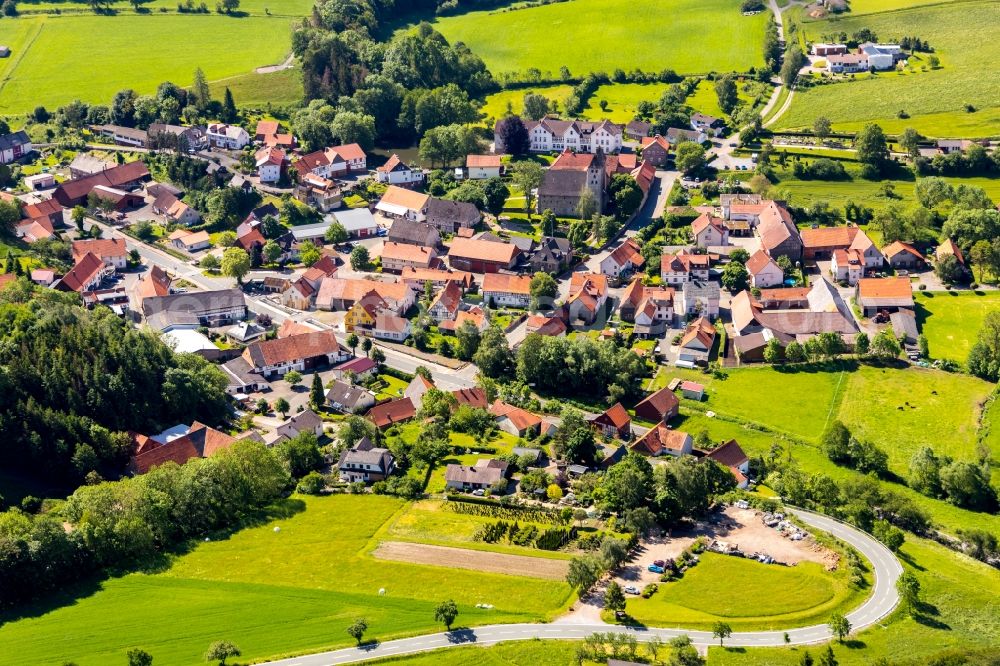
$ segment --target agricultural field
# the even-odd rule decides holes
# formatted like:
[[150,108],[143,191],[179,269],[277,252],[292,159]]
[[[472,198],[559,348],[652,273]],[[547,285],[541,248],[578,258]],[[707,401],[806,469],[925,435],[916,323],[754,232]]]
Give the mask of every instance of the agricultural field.
[[[558,3],[522,9],[474,12],[437,19],[434,25],[450,42],[463,41],[482,58],[493,73],[522,72],[530,68],[557,74],[561,66],[567,66],[574,75],[620,68],[657,72],[668,68],[684,74],[739,70],[763,64],[762,41],[769,14],[741,17],[736,0],[675,0],[665,14],[663,4],[652,0],[575,0],[570,3]],[[593,32],[600,25],[600,41],[606,47],[596,48],[590,40],[577,38]]]
[[[70,660],[82,666],[122,662],[126,648],[141,644],[160,663],[199,663],[210,642],[226,638],[240,646],[245,661],[347,645],[352,642],[344,629],[357,617],[367,617],[370,637],[382,639],[439,630],[432,616],[435,604],[451,596],[460,606],[462,625],[548,620],[564,606],[571,592],[565,583],[505,575],[378,561],[369,555],[382,539],[376,534],[407,505],[390,497],[342,495],[324,498],[292,498],[278,504],[270,521],[202,544],[150,571],[113,578],[68,593],[61,606],[28,607],[19,617],[7,617],[0,629],[5,664],[58,665]],[[474,608],[480,602],[496,605],[490,612]]]
[[[0,114],[19,114],[41,105],[52,108],[77,98],[88,102],[108,104],[116,91],[131,87],[141,94],[151,94],[161,82],[168,80],[188,86],[197,67],[201,67],[210,81],[253,73],[255,67],[283,62],[290,50],[289,14],[266,16],[257,5],[244,9],[251,14],[240,18],[217,15],[183,15],[172,12],[140,14],[123,11],[117,15],[70,14],[7,19],[0,23],[0,42],[12,45],[12,57],[0,67],[6,67],[0,87]],[[286,11],[303,16],[311,4],[302,0],[289,0]],[[79,67],[81,54],[86,54],[87,67]],[[243,84],[243,93],[254,84]],[[234,93],[238,104],[244,101]]]
[[[883,73],[857,81],[817,87],[797,92],[789,112],[777,122],[779,128],[808,128],[817,116],[827,116],[839,130],[853,130],[865,122],[897,119],[900,112],[908,114],[903,123],[893,122],[893,126],[913,127],[929,136],[987,136],[996,134],[997,90],[1000,86],[1000,73],[992,65],[1000,56],[1000,5],[994,2],[964,2],[941,4],[901,11],[800,24],[800,34],[812,41],[820,41],[824,33],[836,30],[851,33],[866,26],[888,41],[903,35],[917,35],[930,43],[941,62],[941,69],[922,72],[926,59],[912,64],[917,72]],[[972,105],[977,111],[967,114],[965,105]]]
[[949,358],[964,364],[987,312],[1000,308],[1000,292],[964,292],[915,292],[916,311],[921,330],[928,339],[929,350],[932,358]]
[[297,67],[264,74],[252,72],[210,82],[210,89],[213,97],[222,99],[225,88],[229,88],[236,102],[241,106],[291,105],[300,102],[303,97],[301,72]]
[[[678,626],[708,628],[717,621],[727,621],[735,631],[772,629],[807,625],[824,621],[832,612],[845,612],[859,604],[870,590],[851,590],[848,584],[846,568],[830,573],[817,562],[801,562],[793,567],[769,565],[746,559],[706,552],[700,555],[701,562],[685,573],[679,581],[659,584],[659,590],[648,599],[629,598],[626,610],[637,622],[650,626]],[[738,593],[734,593],[732,581],[741,581]]]
[[508,102],[514,114],[521,114],[523,110],[523,99],[525,94],[532,92],[544,96],[551,101],[557,102],[561,110],[563,101],[572,91],[571,85],[556,85],[554,86],[543,86],[505,90],[487,96],[484,105],[480,110],[487,125],[492,126],[494,120],[504,117],[507,111]]
[[[912,619],[897,612],[887,621],[856,635],[844,644],[832,643],[835,656],[841,666],[868,666],[881,657],[894,663],[917,664],[929,663],[931,656],[946,650],[978,650],[984,655],[1000,641],[1000,615],[997,604],[1000,593],[1000,576],[989,566],[948,550],[932,542],[908,536],[901,550],[902,565],[917,577],[921,585],[921,598],[925,605],[920,619]],[[489,647],[465,647],[373,662],[403,666],[430,666],[445,663],[458,666],[532,666],[543,663],[560,666],[580,663],[574,657],[577,643],[567,641],[532,641],[502,643]],[[709,648],[707,666],[795,666],[801,663],[803,652],[808,650],[815,659],[822,647],[812,646],[808,648]],[[767,591],[759,599],[769,601],[791,596]],[[725,590],[725,599],[732,598],[732,590]],[[974,660],[965,663],[980,663]]]

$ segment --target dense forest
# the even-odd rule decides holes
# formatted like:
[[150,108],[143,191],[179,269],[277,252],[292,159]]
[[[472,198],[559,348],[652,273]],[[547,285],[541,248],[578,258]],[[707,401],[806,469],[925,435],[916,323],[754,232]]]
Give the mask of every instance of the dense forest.
[[0,292],[0,466],[53,483],[72,487],[84,480],[115,477],[123,470],[129,456],[129,431],[148,433],[195,420],[213,425],[227,418],[226,380],[219,369],[195,355],[174,353],[155,334],[135,329],[104,307],[89,311],[73,303],[77,297],[39,288],[23,279]]

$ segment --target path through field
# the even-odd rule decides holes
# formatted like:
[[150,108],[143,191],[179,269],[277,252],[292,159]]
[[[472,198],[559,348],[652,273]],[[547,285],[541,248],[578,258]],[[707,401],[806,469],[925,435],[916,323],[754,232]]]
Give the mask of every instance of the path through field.
[[411,563],[458,568],[554,580],[564,580],[568,567],[567,560],[560,560],[447,547],[406,542],[388,541],[380,544],[373,554],[378,559],[393,560]]

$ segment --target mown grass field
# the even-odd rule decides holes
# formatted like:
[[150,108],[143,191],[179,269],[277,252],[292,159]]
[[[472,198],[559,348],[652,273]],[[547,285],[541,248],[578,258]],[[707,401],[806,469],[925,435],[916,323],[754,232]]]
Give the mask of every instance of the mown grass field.
[[[835,656],[841,666],[868,666],[883,657],[893,663],[928,664],[932,656],[945,650],[968,649],[990,652],[1000,641],[1000,577],[994,569],[928,541],[909,537],[901,550],[902,565],[919,579],[924,607],[919,620],[906,617],[897,611],[890,619],[852,637],[846,644],[832,643]],[[464,666],[533,666],[537,664],[569,665],[578,663],[574,658],[576,644],[568,641],[534,641],[503,643],[488,648],[464,647],[375,662],[379,664],[398,664],[402,666],[430,666],[440,664]],[[709,648],[707,666],[795,666],[800,664],[804,652],[808,650],[815,660],[824,646],[788,648]],[[763,600],[784,597],[784,592],[771,589],[765,593]]]
[[846,571],[828,572],[816,562],[802,562],[793,567],[763,564],[750,560],[706,552],[701,555],[701,562],[676,582],[660,584],[659,590],[648,599],[629,597],[626,610],[636,621],[651,626],[674,626],[709,627],[717,621],[726,621],[736,631],[803,626],[824,620],[833,612],[850,610],[868,594],[869,590],[851,590],[848,585]]
[[213,96],[222,99],[227,86],[231,91],[238,106],[266,106],[267,104],[288,105],[300,102],[303,96],[301,72],[297,67],[272,73],[260,74],[253,72],[210,82],[210,89]]
[[964,363],[967,359],[969,350],[974,342],[987,312],[1000,308],[1000,292],[915,292],[916,311],[921,330],[928,339],[929,348],[932,358],[948,358]]
[[[636,114],[638,103],[645,101],[656,103],[667,88],[668,84],[637,84],[626,83],[622,84],[612,84],[599,87],[591,97],[584,113],[585,117],[596,119],[607,118],[616,123],[626,124],[632,120]],[[607,102],[608,110],[604,112],[599,105],[602,100]]]
[[[143,15],[123,11],[114,17],[83,14],[6,19],[0,23],[0,43],[11,43],[13,54],[5,66],[0,87],[0,114],[20,114],[42,104],[51,109],[74,99],[109,105],[116,91],[131,87],[141,94],[153,93],[161,82],[170,80],[181,85],[190,85],[194,70],[200,66],[210,81],[252,73],[255,67],[278,63],[284,60],[290,49],[290,19],[288,15],[267,17],[260,13],[238,18],[216,15],[188,15],[155,12]],[[291,0],[288,4],[289,11],[307,13],[309,4],[298,0]]]
[[[887,370],[864,365],[853,371],[852,364],[837,364],[827,367],[788,372],[765,367],[730,369],[726,380],[676,368],[665,368],[654,378],[654,386],[665,386],[672,376],[699,381],[706,385],[709,398],[701,404],[681,399],[682,416],[671,424],[693,436],[705,429],[714,442],[737,439],[749,455],[766,455],[775,443],[806,472],[826,474],[838,481],[861,478],[862,474],[830,462],[819,445],[827,419],[837,418],[887,452],[891,470],[905,476],[912,453],[925,444],[937,451],[965,459],[975,459],[976,452],[978,407],[992,391],[994,385],[968,376],[915,368]],[[887,484],[893,491],[911,499],[927,511],[933,521],[949,534],[961,529],[978,528],[1000,535],[1000,516],[969,511],[919,494],[902,484]],[[995,443],[994,452],[1000,451],[1000,425],[990,429],[989,443]],[[746,395],[768,396],[766,400],[746,401]],[[992,408],[988,413],[991,424],[999,414]],[[715,411],[717,418],[706,417],[705,410]]]
[[[533,67],[556,74],[565,64],[575,76],[598,71],[610,72],[617,67],[657,72],[668,67],[682,74],[743,70],[763,63],[761,44],[768,16],[765,12],[752,17],[741,17],[737,0],[677,0],[668,7],[652,0],[576,0],[513,11],[481,11],[438,19],[434,26],[452,42],[463,41],[482,58],[493,73],[521,72]],[[592,34],[599,42],[588,39]]]
[[[997,134],[996,111],[1000,104],[996,92],[1000,87],[1000,73],[994,65],[1000,55],[1000,5],[994,2],[962,2],[915,8],[909,10],[800,24],[809,40],[820,41],[825,32],[845,31],[849,34],[864,27],[870,28],[885,40],[907,35],[917,35],[930,42],[942,64],[939,70],[913,73],[886,73],[854,82],[823,86],[797,92],[789,112],[777,122],[781,128],[809,127],[817,116],[827,116],[837,129],[852,129],[867,121],[892,121],[894,126],[913,127],[930,136],[987,136]],[[894,121],[901,110],[911,116],[902,123]],[[967,103],[980,110],[975,113],[965,113]]]
[[[440,630],[433,618],[433,607],[444,598],[454,598],[460,608],[459,625],[549,619],[570,596],[565,583],[401,563],[388,564],[371,558],[380,528],[407,505],[390,497],[346,495],[323,498],[293,498],[282,503],[288,515],[217,541],[197,544],[191,552],[177,558],[162,573],[137,573],[110,579],[58,607],[40,607],[0,626],[4,664],[62,664],[70,660],[82,666],[123,662],[126,648],[138,645],[151,652],[158,664],[198,664],[211,641],[229,639],[240,647],[245,661],[352,644],[344,629],[358,616],[368,618],[370,638],[383,638]],[[473,608],[479,602],[495,604],[492,612]]]

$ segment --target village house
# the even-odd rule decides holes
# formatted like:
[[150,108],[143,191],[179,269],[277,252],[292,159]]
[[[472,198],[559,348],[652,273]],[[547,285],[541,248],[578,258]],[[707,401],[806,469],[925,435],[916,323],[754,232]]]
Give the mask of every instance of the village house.
[[865,270],[863,255],[858,251],[850,249],[836,249],[833,253],[830,268],[830,273],[834,280],[853,286],[864,276]]
[[371,329],[371,334],[373,338],[387,340],[400,343],[406,340],[411,334],[411,325],[409,320],[389,312],[381,311],[376,314],[374,324]]
[[883,248],[882,252],[890,266],[894,269],[921,269],[926,266],[926,262],[922,254],[915,248],[911,245],[900,241],[896,241]]
[[331,179],[351,173],[361,173],[367,171],[367,159],[366,154],[359,144],[353,143],[339,146],[330,147],[301,156],[293,165],[299,175],[300,179],[310,174],[326,179]]
[[365,411],[376,404],[375,394],[363,387],[343,380],[335,380],[325,394],[327,405],[333,409],[344,414],[354,414]]
[[33,191],[49,189],[55,187],[56,182],[53,174],[49,173],[37,173],[39,174],[28,175],[23,178],[23,182],[26,189]]
[[240,323],[226,330],[225,333],[226,338],[233,342],[240,344],[246,344],[265,336],[268,331],[264,327],[252,322],[240,322]]
[[763,250],[758,250],[746,261],[746,266],[750,279],[751,286],[758,289],[763,289],[782,285],[784,280],[784,273],[780,266]]
[[605,275],[592,273],[577,273],[572,274],[568,293],[565,304],[567,318],[570,323],[581,320],[590,325],[604,312],[608,296],[608,280]]
[[108,139],[116,145],[143,148],[148,147],[149,139],[147,131],[141,129],[109,124],[104,125],[92,125],[90,129],[95,133],[105,139]]
[[663,423],[658,423],[629,446],[630,450],[642,455],[655,457],[663,455],[669,455],[679,457],[692,454],[693,444],[691,436],[685,432],[672,429]]
[[380,255],[383,272],[394,273],[400,273],[405,268],[428,268],[434,265],[437,254],[434,248],[430,247],[386,241],[383,245]]
[[288,439],[292,439],[303,433],[310,433],[318,438],[324,435],[324,431],[323,420],[311,409],[307,408],[289,418],[277,427],[275,433],[278,438],[271,444]]
[[521,254],[516,246],[510,243],[458,237],[453,240],[448,252],[448,261],[452,268],[473,273],[495,273],[501,270],[509,270],[513,268]]
[[572,246],[567,239],[548,236],[543,236],[536,247],[528,254],[527,265],[532,272],[543,272],[555,275],[567,268],[572,264],[574,253]]
[[640,152],[642,159],[658,167],[664,166],[669,159],[670,143],[662,136],[658,134],[652,137],[643,137],[641,140],[641,147]]
[[507,462],[497,459],[480,459],[474,466],[466,466],[452,463],[446,466],[445,476],[447,489],[466,492],[476,490],[485,490],[492,487],[506,477],[508,466]]
[[605,206],[605,190],[607,182],[603,152],[591,153],[575,153],[567,151],[561,153],[544,174],[536,199],[536,212],[541,213],[545,210],[551,210],[559,217],[580,217],[579,206],[583,190],[589,190],[593,196],[595,207],[598,212],[603,211]]
[[88,252],[78,259],[73,267],[60,279],[54,283],[54,288],[61,291],[70,291],[82,294],[91,292],[97,288],[104,278],[114,273],[114,268],[106,263],[98,256]]
[[322,366],[336,364],[350,358],[350,353],[340,347],[333,331],[325,330],[271,340],[257,341],[248,346],[243,352],[242,357],[256,372],[267,378],[284,375],[291,370],[302,372],[310,371]]
[[680,142],[688,141],[700,144],[704,143],[708,140],[705,132],[695,130],[671,127],[667,130],[665,138],[670,145],[676,147]]
[[455,319],[450,321],[444,320],[439,323],[439,329],[443,331],[454,332],[468,322],[477,330],[481,333],[484,332],[489,325],[489,321],[484,310],[478,306],[474,306],[467,310],[459,310],[456,315]]
[[803,245],[799,232],[787,208],[771,200],[765,204],[757,217],[756,225],[754,229],[760,242],[760,247],[775,259],[781,256],[786,256],[794,263],[802,259]]
[[735,439],[729,441],[707,452],[704,457],[714,461],[728,468],[733,474],[737,482],[737,488],[745,489],[748,485],[749,458]]
[[19,160],[33,151],[33,146],[29,136],[24,130],[8,133],[0,136],[0,164],[10,164]]
[[427,195],[393,185],[391,184],[375,207],[376,211],[385,217],[394,220],[403,219],[415,222],[423,222],[426,218],[427,209],[430,197]]
[[400,218],[393,222],[386,235],[386,242],[390,242],[420,246],[439,248],[442,246],[440,233],[438,229],[424,222],[418,222]]
[[415,418],[417,409],[408,396],[379,404],[369,409],[365,416],[369,420],[380,430],[385,430],[394,425],[407,422]]
[[826,57],[837,54],[843,54],[848,52],[848,48],[845,44],[833,43],[814,43],[811,47],[810,53],[815,56],[822,57]]
[[852,73],[875,70],[882,71],[893,68],[898,61],[905,59],[905,55],[899,45],[891,44],[876,44],[868,42],[859,45],[855,52],[839,53],[830,54],[827,58],[827,70],[832,73]]
[[206,143],[205,130],[199,126],[184,126],[160,123],[151,123],[148,128],[149,146],[154,147],[175,147],[182,152],[193,149],[198,150],[202,149]]
[[99,158],[89,153],[81,152],[74,157],[69,167],[71,179],[78,179],[95,174],[110,168],[117,166],[115,162]]
[[865,278],[858,281],[855,290],[855,301],[862,310],[865,317],[870,317],[882,311],[891,313],[903,308],[912,310],[914,305],[911,282],[907,277],[889,277],[887,278]]
[[199,212],[181,200],[175,195],[168,191],[161,191],[152,205],[152,213],[161,215],[165,223],[175,223],[190,226],[198,223],[202,217]]
[[632,435],[631,426],[631,419],[628,413],[620,402],[616,402],[613,406],[590,419],[590,424],[606,438],[617,438],[625,440],[630,440]]
[[436,228],[441,232],[455,234],[459,229],[475,227],[480,222],[482,215],[473,203],[446,200],[431,197],[428,203],[426,213],[426,223]]
[[365,435],[352,447],[343,453],[338,463],[338,469],[341,481],[349,483],[360,482],[365,483],[383,481],[391,475],[395,468],[394,457],[388,449],[375,446]]
[[544,421],[538,416],[518,407],[497,400],[489,407],[489,412],[494,416],[499,429],[517,437],[524,437],[530,433],[539,434]]
[[604,275],[614,279],[625,277],[644,266],[645,260],[641,252],[641,248],[634,239],[627,238],[606,257],[600,263],[600,272]]
[[375,327],[376,318],[379,313],[390,310],[390,306],[375,290],[371,290],[350,306],[345,315],[344,324],[345,331],[354,332],[360,329],[370,330]]
[[78,205],[86,205],[88,196],[98,188],[103,188],[118,191],[128,191],[136,188],[143,182],[150,178],[150,174],[145,164],[141,161],[135,161],[124,164],[110,167],[96,173],[65,181],[58,186],[53,194],[53,198],[66,208],[72,208]]
[[374,236],[378,233],[379,227],[372,213],[366,208],[356,208],[333,213],[334,220],[341,224],[352,238],[366,238]]
[[713,137],[719,137],[725,128],[725,123],[722,119],[718,118],[698,112],[691,114],[690,124],[692,129]]
[[565,336],[568,330],[566,324],[560,316],[530,315],[525,321],[526,333],[552,337],[561,337]]
[[250,143],[250,137],[248,132],[242,128],[238,126],[221,123],[211,123],[207,125],[205,134],[206,140],[210,147],[232,150],[241,150]]
[[458,313],[462,302],[462,291],[459,285],[455,282],[448,282],[446,286],[438,291],[431,303],[428,309],[429,316],[437,322],[448,320],[454,320]]
[[91,239],[89,240],[78,240],[72,242],[72,256],[74,261],[79,261],[84,255],[91,253],[97,256],[107,265],[121,271],[127,267],[127,250],[125,239]]
[[635,141],[641,141],[643,138],[648,136],[652,128],[651,123],[639,120],[632,120],[626,125],[625,130],[626,138]]
[[635,414],[637,418],[652,422],[667,422],[678,415],[679,407],[679,401],[673,391],[667,388],[663,388],[648,395],[635,406]]
[[936,261],[940,263],[946,256],[954,256],[960,265],[965,266],[965,260],[964,255],[961,250],[953,240],[947,237],[937,248],[935,254]]
[[372,291],[385,301],[389,309],[396,314],[403,314],[416,303],[416,292],[403,282],[388,282],[366,279],[348,279],[333,277],[327,277],[322,280],[316,299],[316,309],[339,311],[349,310],[356,302]]
[[722,218],[718,218],[710,213],[702,213],[699,217],[694,220],[691,225],[691,231],[697,247],[704,248],[720,246],[725,246],[729,244],[729,233]]
[[343,200],[343,192],[339,184],[335,181],[318,176],[311,173],[299,177],[292,193],[296,200],[316,208],[321,212],[326,213],[341,207]]
[[[606,153],[620,152],[622,146],[623,128],[607,120],[593,122],[577,120],[563,120],[547,117],[540,120],[523,120],[529,136],[531,152],[560,152],[566,150],[577,152],[592,153],[601,150]],[[494,133],[494,152],[498,154],[505,152],[506,148],[499,133]]]
[[184,229],[178,229],[170,234],[167,239],[170,244],[176,249],[190,253],[205,249],[210,247],[210,237],[207,231],[192,232]]
[[422,402],[423,396],[431,389],[436,387],[432,380],[420,374],[415,374],[412,379],[403,392],[403,397],[410,399],[418,412],[422,407]]
[[208,458],[223,450],[227,449],[241,439],[229,435],[196,421],[189,426],[174,427],[157,436],[149,437],[142,435],[135,435],[133,439],[133,451],[128,470],[135,474],[145,474],[155,467],[171,462],[182,465],[189,460],[197,458]]
[[347,381],[350,378],[361,379],[373,376],[377,373],[378,365],[372,360],[366,356],[357,356],[334,367],[331,372],[332,376],[336,379]]
[[421,184],[424,180],[424,173],[418,168],[413,168],[403,162],[397,154],[393,154],[386,163],[376,168],[376,178],[377,182],[394,186],[407,186]]
[[434,289],[441,289],[453,282],[457,284],[464,293],[474,285],[472,273],[439,268],[427,269],[410,267],[403,269],[400,275],[403,282],[415,291],[422,292],[425,288],[426,283],[430,282]]
[[699,317],[687,326],[677,347],[677,357],[675,366],[692,368],[698,365],[703,366],[707,365],[710,353],[714,344],[717,333],[715,326],[704,317]]
[[488,273],[483,277],[481,292],[483,299],[483,303],[491,307],[505,307],[528,308],[531,300],[530,287],[531,277],[496,273]]
[[660,274],[661,280],[664,284],[675,285],[690,282],[694,280],[707,281],[710,276],[710,257],[706,254],[693,254],[685,252],[681,252],[677,254],[664,254],[661,258],[661,267]]
[[719,315],[720,293],[719,283],[694,280],[683,283],[681,290],[681,306],[678,310],[680,314],[691,316],[706,316],[713,320]]
[[641,338],[659,337],[664,334],[667,328],[675,319],[674,301],[676,293],[672,287],[645,287],[642,283],[638,277],[631,282],[623,295],[619,311],[622,320],[634,322],[634,333]]
[[465,171],[464,176],[471,180],[481,180],[496,177],[500,177],[503,171],[502,160],[501,155],[470,155],[466,157]]
[[285,152],[277,148],[264,147],[256,151],[255,156],[255,167],[261,183],[276,183],[280,181],[283,174],[285,164],[287,160]]

